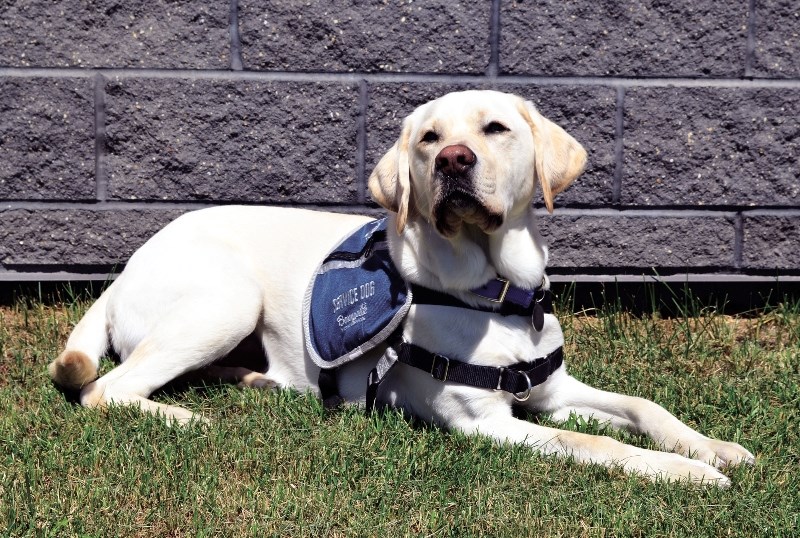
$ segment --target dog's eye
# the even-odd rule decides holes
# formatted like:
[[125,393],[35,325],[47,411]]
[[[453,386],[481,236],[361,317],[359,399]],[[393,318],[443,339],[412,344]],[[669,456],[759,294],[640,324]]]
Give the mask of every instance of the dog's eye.
[[439,140],[439,137],[437,133],[432,130],[428,130],[423,136],[421,140],[421,142],[426,143],[431,143],[435,142]]
[[507,127],[500,123],[495,121],[492,121],[484,127],[484,134],[495,134],[505,132],[510,130]]

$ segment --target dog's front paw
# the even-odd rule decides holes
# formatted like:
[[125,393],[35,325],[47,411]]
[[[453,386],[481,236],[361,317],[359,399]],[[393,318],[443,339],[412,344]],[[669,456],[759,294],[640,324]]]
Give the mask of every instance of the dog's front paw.
[[652,480],[665,480],[671,482],[688,482],[692,484],[706,486],[715,486],[726,488],[731,485],[731,480],[714,467],[703,462],[676,454],[657,452],[649,452],[647,457],[641,458],[632,458],[625,462],[624,469],[643,475]]
[[706,439],[692,447],[692,457],[701,461],[706,462],[720,469],[741,464],[751,465],[755,463],[755,458],[753,454],[737,443],[723,441],[712,439]]

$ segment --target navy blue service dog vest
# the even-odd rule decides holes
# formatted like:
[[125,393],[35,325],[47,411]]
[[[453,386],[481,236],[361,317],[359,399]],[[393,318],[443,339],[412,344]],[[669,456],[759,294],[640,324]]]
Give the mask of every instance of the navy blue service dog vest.
[[313,361],[323,369],[334,368],[359,357],[379,344],[386,342],[405,317],[412,304],[412,293],[391,260],[386,239],[386,218],[364,224],[348,236],[328,254],[317,269],[307,290],[303,306],[303,319],[306,347]]

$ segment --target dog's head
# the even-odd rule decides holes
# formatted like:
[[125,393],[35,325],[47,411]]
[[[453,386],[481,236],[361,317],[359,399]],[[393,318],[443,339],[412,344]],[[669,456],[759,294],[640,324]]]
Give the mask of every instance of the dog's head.
[[528,210],[534,195],[536,182],[540,183],[547,209],[552,213],[554,196],[573,182],[582,171],[586,161],[586,152],[579,143],[562,129],[539,114],[533,104],[513,95],[492,91],[466,91],[446,95],[419,107],[405,119],[400,137],[392,148],[383,156],[370,177],[369,188],[373,198],[383,207],[398,213],[397,224],[398,232],[402,232],[408,218],[418,215],[428,221],[445,237],[455,236],[464,224],[476,226],[489,235],[504,223],[509,215]]

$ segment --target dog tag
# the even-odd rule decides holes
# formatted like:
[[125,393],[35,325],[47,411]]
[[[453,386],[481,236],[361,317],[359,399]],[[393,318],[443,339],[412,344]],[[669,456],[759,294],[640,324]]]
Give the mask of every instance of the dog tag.
[[532,324],[535,330],[539,332],[543,329],[544,321],[544,310],[542,306],[539,302],[536,302],[533,309],[532,318]]

